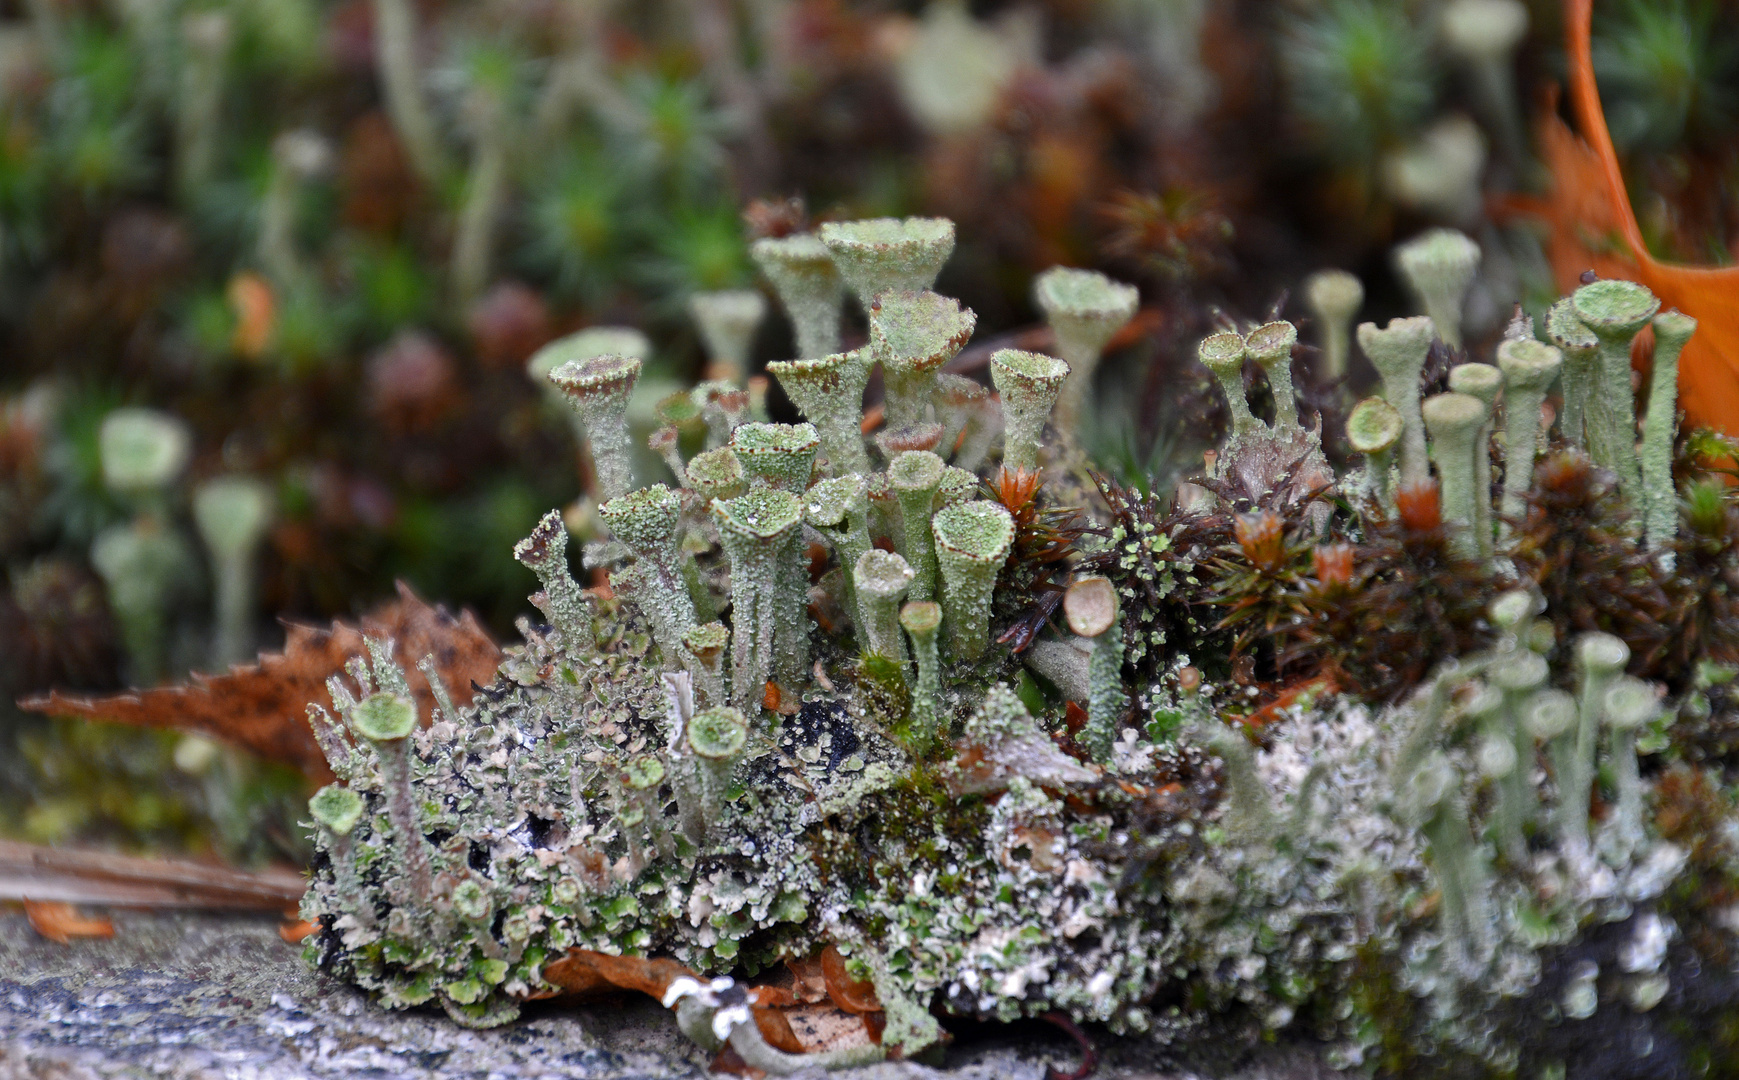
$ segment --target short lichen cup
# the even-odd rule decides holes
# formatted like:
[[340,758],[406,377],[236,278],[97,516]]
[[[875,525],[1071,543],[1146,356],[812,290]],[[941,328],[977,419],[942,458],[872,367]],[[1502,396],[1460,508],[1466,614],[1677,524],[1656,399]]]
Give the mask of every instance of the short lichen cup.
[[1480,261],[1480,249],[1470,238],[1453,229],[1434,229],[1398,247],[1395,252],[1395,261],[1402,276],[1424,307],[1444,343],[1458,349],[1462,344],[1463,303]]
[[599,511],[615,535],[636,558],[632,573],[636,601],[651,619],[655,638],[667,665],[680,665],[684,657],[683,638],[697,621],[684,570],[678,532],[682,508],[682,498],[663,485],[657,484],[625,494],[600,506]]
[[799,357],[805,359],[821,358],[839,352],[839,330],[844,288],[840,275],[826,246],[814,234],[803,233],[779,238],[763,238],[755,241],[750,250],[751,257],[773,286],[792,324]]
[[868,347],[845,353],[835,353],[811,359],[772,362],[766,366],[792,401],[815,426],[821,441],[821,451],[834,475],[869,471],[870,465],[861,433],[864,391],[869,378],[873,359]]
[[691,628],[684,636],[683,643],[690,656],[694,658],[699,671],[698,681],[702,704],[716,706],[726,704],[725,687],[722,669],[722,656],[730,640],[729,631],[721,622],[711,622]]
[[1436,331],[1432,318],[1417,316],[1393,319],[1382,329],[1371,323],[1361,323],[1357,329],[1359,344],[1380,375],[1383,385],[1383,397],[1402,415],[1403,435],[1399,462],[1402,484],[1416,484],[1429,479],[1429,464],[1423,419],[1420,412],[1420,380]]
[[750,354],[756,332],[765,316],[766,302],[760,292],[752,289],[735,289],[696,293],[690,297],[689,307],[710,359],[705,378],[742,384],[747,377]]
[[1297,329],[1292,323],[1282,320],[1266,323],[1251,331],[1245,338],[1246,356],[1262,367],[1270,385],[1275,407],[1275,428],[1289,429],[1298,427],[1297,407],[1291,372],[1291,353],[1297,342]]
[[1661,303],[1647,287],[1630,281],[1608,279],[1581,286],[1572,296],[1575,314],[1599,342],[1594,390],[1588,398],[1586,415],[1590,452],[1596,463],[1616,473],[1622,493],[1639,505],[1644,501],[1635,446],[1635,404],[1631,381],[1630,351],[1633,339],[1658,311]]
[[194,521],[211,557],[214,582],[213,662],[221,667],[247,659],[251,649],[255,585],[255,558],[272,520],[272,493],[265,483],[249,477],[229,476],[207,482],[194,493],[193,506]]
[[972,660],[982,656],[989,646],[989,615],[997,576],[1009,553],[1014,535],[1014,524],[1007,510],[995,503],[977,500],[947,506],[933,516],[932,527],[942,585],[941,593],[950,652],[958,659]]
[[[570,405],[582,420],[591,449],[597,476],[599,501],[606,501],[627,493],[632,487],[631,447],[626,418],[627,403],[641,372],[641,360],[619,355],[604,355],[581,360],[568,360],[553,369],[548,378],[565,396]],[[563,343],[558,341],[545,349],[559,349]]]
[[1226,399],[1232,422],[1232,437],[1237,438],[1248,437],[1265,430],[1265,426],[1250,410],[1244,387],[1242,372],[1247,350],[1245,341],[1241,334],[1229,331],[1221,331],[1204,338],[1198,347],[1198,359],[1219,381]]
[[374,923],[374,907],[363,894],[363,887],[357,870],[352,833],[361,820],[365,801],[352,789],[336,784],[324,786],[310,798],[308,805],[310,816],[322,833],[334,871],[340,907],[365,927]]
[[741,461],[730,447],[720,447],[715,449],[701,452],[689,460],[685,469],[688,484],[704,501],[733,499],[745,493],[750,485]]
[[1562,297],[1549,308],[1545,320],[1546,334],[1563,354],[1562,382],[1563,398],[1563,414],[1559,421],[1559,427],[1565,438],[1574,445],[1587,448],[1590,435],[1586,426],[1590,395],[1595,392],[1598,381],[1598,358],[1599,340],[1576,315],[1573,297]]
[[735,768],[746,746],[749,727],[747,719],[741,711],[726,706],[699,711],[686,724],[685,747],[694,760],[696,781],[701,793],[702,814],[709,834],[713,831],[724,808]]
[[1137,288],[1113,281],[1099,272],[1058,266],[1045,271],[1034,281],[1034,298],[1056,337],[1057,352],[1070,366],[1071,372],[1057,406],[1058,428],[1075,434],[1088,409],[1094,376],[1107,343],[1133,318],[1139,303]]
[[822,224],[818,234],[839,272],[867,312],[877,294],[887,291],[920,291],[930,289],[955,246],[955,226],[948,219],[915,217],[902,219],[881,218]]
[[732,436],[731,449],[741,463],[751,485],[762,484],[781,490],[801,494],[809,485],[820,442],[817,427],[808,423],[793,425],[749,422],[736,428]]
[[974,313],[954,299],[931,292],[889,291],[877,294],[868,307],[872,356],[881,364],[886,395],[884,418],[890,428],[924,423],[930,418],[925,414],[933,401],[936,375],[947,362],[955,358],[971,337],[977,321]]
[[1044,429],[1069,373],[1069,365],[1062,359],[1020,350],[1004,349],[994,353],[991,360],[992,380],[1000,395],[1005,426],[1003,463],[1005,468],[1031,470],[1037,466]]
[[533,600],[553,626],[561,633],[563,646],[570,652],[589,651],[595,644],[591,610],[568,565],[566,552],[568,540],[567,530],[560,511],[551,510],[542,518],[531,534],[517,544],[513,552],[514,558],[536,574],[543,589]]
[[908,745],[921,755],[927,752],[938,738],[936,704],[940,694],[940,668],[938,640],[944,614],[940,604],[932,601],[911,601],[902,606],[899,617],[900,624],[910,638],[917,669],[917,679],[911,699]]
[[1088,576],[1071,583],[1063,599],[1065,618],[1072,632],[1093,642],[1088,667],[1089,688],[1088,721],[1081,734],[1082,743],[1097,761],[1109,764],[1127,704],[1121,673],[1124,656],[1119,599],[1116,588],[1109,579],[1099,576]]
[[122,407],[109,412],[98,430],[98,446],[104,484],[113,492],[126,498],[149,499],[158,495],[178,478],[187,465],[192,447],[191,433],[185,422],[169,414],[143,407]]

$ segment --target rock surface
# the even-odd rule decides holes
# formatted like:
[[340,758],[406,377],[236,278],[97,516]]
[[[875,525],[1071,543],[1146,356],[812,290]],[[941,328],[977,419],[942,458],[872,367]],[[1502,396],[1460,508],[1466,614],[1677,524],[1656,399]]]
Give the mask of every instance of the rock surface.
[[[437,1012],[390,1013],[373,1006],[357,990],[308,969],[296,948],[280,940],[274,919],[236,915],[115,913],[115,938],[60,945],[37,936],[20,912],[0,911],[0,1080],[91,1080],[112,1077],[152,1077],[161,1080],[471,1080],[610,1080],[705,1076],[705,1057],[678,1034],[669,1014],[648,999],[633,997],[581,1006],[551,1002],[532,1006],[521,1021],[487,1032],[462,1029]],[[886,1063],[842,1075],[842,1080],[1042,1080],[1050,1064],[1069,1072],[1077,1062],[1076,1048],[1042,1024],[962,1033],[940,1069],[908,1062]],[[1098,1076],[1111,1080],[1194,1080],[1198,1074],[1164,1067],[1151,1048],[1131,1042],[1112,1047]],[[1239,1080],[1306,1080],[1333,1075],[1304,1051],[1293,1050],[1243,1064],[1234,1074]]]

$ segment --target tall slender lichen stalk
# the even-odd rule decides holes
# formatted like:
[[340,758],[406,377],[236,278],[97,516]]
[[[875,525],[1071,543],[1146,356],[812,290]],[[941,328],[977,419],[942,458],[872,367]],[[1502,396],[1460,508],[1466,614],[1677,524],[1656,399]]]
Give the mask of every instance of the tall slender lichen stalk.
[[511,60],[485,49],[473,62],[472,79],[462,102],[461,119],[472,143],[472,155],[457,219],[451,258],[451,272],[454,291],[461,305],[468,305],[481,295],[489,283],[496,231],[508,190],[511,137],[508,97],[511,91]]
[[1615,681],[1606,691],[1602,700],[1602,712],[1609,731],[1608,763],[1615,787],[1617,834],[1626,855],[1636,850],[1646,839],[1644,787],[1640,778],[1636,747],[1637,733],[1661,712],[1661,704],[1653,686],[1637,678],[1624,676]]
[[989,616],[996,578],[1012,546],[1015,526],[1007,510],[995,503],[978,500],[948,506],[934,515],[932,525],[942,583],[942,600],[951,654],[958,658],[969,660],[980,658],[989,646]]
[[181,26],[184,56],[177,95],[175,179],[183,199],[198,197],[215,173],[221,141],[223,91],[234,32],[230,14],[220,10],[206,10],[184,15]]
[[1247,349],[1243,336],[1233,331],[1223,331],[1207,336],[1198,347],[1198,359],[1219,381],[1227,401],[1232,423],[1232,439],[1237,440],[1268,432],[1267,425],[1253,414],[1249,406],[1242,375]]
[[412,0],[373,0],[375,57],[388,114],[418,176],[426,185],[437,186],[447,173],[446,155],[421,84],[422,65],[418,57],[419,28]]
[[1588,826],[1599,736],[1604,718],[1606,694],[1622,674],[1630,658],[1630,650],[1623,640],[1607,633],[1591,632],[1582,635],[1576,642],[1575,650],[1580,673],[1574,741],[1559,780],[1560,811],[1558,829],[1560,838],[1575,851],[1587,851]]
[[1546,334],[1561,351],[1563,358],[1562,374],[1563,414],[1559,421],[1560,432],[1573,445],[1586,448],[1590,445],[1586,421],[1589,397],[1597,381],[1597,361],[1599,341],[1576,314],[1572,297],[1562,297],[1549,308],[1545,322]]
[[1034,281],[1034,298],[1056,337],[1056,352],[1069,364],[1071,372],[1056,408],[1058,429],[1075,437],[1088,410],[1094,377],[1107,343],[1133,318],[1139,303],[1137,288],[1116,282],[1098,272],[1057,266],[1046,271]]
[[1454,0],[1442,9],[1441,34],[1445,46],[1467,64],[1477,101],[1483,109],[1507,161],[1517,167],[1527,160],[1527,142],[1512,72],[1515,51],[1526,35],[1529,19],[1527,5],[1519,0]]
[[272,173],[262,202],[257,254],[261,266],[278,290],[292,290],[306,283],[308,275],[296,246],[295,231],[304,185],[325,171],[330,161],[331,151],[325,139],[309,129],[281,133],[272,143]]
[[803,233],[780,238],[760,238],[751,247],[750,255],[773,286],[792,324],[799,359],[817,359],[838,353],[840,343],[840,321],[845,286],[827,248],[812,234]]
[[1364,300],[1364,288],[1357,277],[1343,270],[1327,269],[1313,274],[1305,284],[1305,298],[1309,309],[1321,327],[1323,364],[1321,374],[1324,381],[1336,384],[1345,378],[1350,354],[1352,322]]
[[[562,391],[571,407],[582,420],[596,470],[599,502],[625,495],[632,488],[632,460],[626,415],[627,403],[641,371],[640,359],[616,355],[602,355],[582,360],[572,359],[561,362],[550,371],[549,381]],[[562,349],[569,339],[563,339],[545,347],[545,351]]]
[[765,316],[766,302],[761,293],[751,288],[697,293],[690,297],[689,308],[706,348],[709,360],[705,375],[707,379],[742,385],[748,376],[749,361],[755,335]]
[[1346,427],[1347,440],[1351,448],[1365,457],[1363,487],[1386,514],[1393,514],[1394,504],[1390,473],[1393,467],[1393,450],[1402,438],[1404,425],[1400,412],[1380,397],[1371,397],[1358,402],[1349,415]]
[[1430,478],[1424,424],[1420,410],[1421,376],[1436,330],[1430,317],[1417,316],[1392,320],[1382,329],[1371,323],[1360,324],[1357,331],[1360,346],[1377,370],[1383,382],[1383,397],[1402,415],[1403,437],[1399,462],[1401,483],[1406,484],[1418,483]]
[[1652,322],[1655,340],[1647,415],[1644,422],[1640,467],[1642,483],[1646,498],[1646,538],[1649,546],[1657,549],[1669,544],[1676,535],[1678,522],[1677,501],[1672,478],[1673,446],[1677,428],[1677,385],[1679,356],[1696,329],[1697,320],[1675,310],[1656,314]]
[[1580,287],[1572,296],[1576,316],[1598,340],[1596,380],[1588,401],[1586,417],[1591,455],[1597,464],[1617,475],[1621,492],[1636,506],[1646,506],[1636,451],[1636,423],[1630,359],[1631,341],[1659,310],[1659,300],[1644,286],[1628,281],[1604,280]]
[[628,576],[633,597],[653,623],[653,633],[666,664],[686,666],[684,638],[697,622],[683,567],[684,557],[680,550],[678,529],[682,508],[682,498],[660,483],[605,502],[598,510],[615,535],[637,560]]
[[356,863],[352,833],[362,817],[365,802],[356,792],[337,783],[320,788],[308,802],[310,816],[322,832],[322,838],[333,866],[338,899],[341,909],[363,927],[372,927],[376,922],[374,907],[363,887]]
[[975,314],[956,300],[933,292],[888,291],[877,295],[869,305],[870,349],[882,368],[886,396],[884,416],[889,429],[925,423],[934,396],[935,378],[941,367],[958,354],[972,335],[976,322]]
[[731,567],[733,620],[731,688],[733,705],[746,713],[758,710],[765,683],[771,673],[786,690],[785,680],[803,677],[807,652],[806,613],[801,605],[791,608],[789,591],[780,587],[785,575],[781,568],[798,560],[797,546],[801,538],[802,503],[790,493],[764,486],[727,501],[714,500],[710,507]]
[[886,291],[929,291],[955,246],[954,222],[939,218],[884,218],[822,224],[817,236],[830,253],[836,268],[867,313],[875,297]]
[[[1491,682],[1501,696],[1501,713],[1511,749],[1512,767],[1497,778],[1494,829],[1499,849],[1512,864],[1519,865],[1526,855],[1525,831],[1537,815],[1539,802],[1532,777],[1535,759],[1534,736],[1526,721],[1527,706],[1549,675],[1549,667],[1543,656],[1524,649],[1493,666],[1490,673]],[[1518,593],[1522,600],[1531,605],[1534,598],[1525,593]]]
[[914,580],[914,572],[906,560],[896,553],[872,549],[859,558],[852,571],[868,652],[901,662],[906,659],[903,637],[900,631],[899,616],[900,603]]
[[1487,419],[1487,409],[1477,397],[1459,393],[1444,393],[1428,398],[1422,405],[1423,419],[1431,434],[1431,455],[1440,476],[1444,520],[1454,525],[1453,545],[1469,558],[1478,558],[1481,550],[1473,530],[1476,518],[1475,454],[1485,449],[1474,444]]
[[868,524],[869,507],[866,481],[860,473],[849,474],[818,482],[804,494],[805,520],[832,544],[841,570],[844,606],[857,630],[859,651],[868,650],[855,584],[855,568],[859,560],[872,547]]
[[737,427],[732,434],[730,448],[740,462],[751,487],[762,485],[785,491],[801,494],[809,485],[820,441],[817,427],[808,423],[794,425],[763,423],[749,423]]
[[428,904],[433,898],[431,868],[414,785],[410,738],[417,725],[416,707],[409,698],[383,690],[367,696],[352,709],[348,718],[353,730],[369,744],[378,759],[386,808],[393,830],[393,846],[405,876],[407,906]]
[[900,613],[900,624],[910,638],[917,671],[916,681],[911,698],[907,740],[909,748],[920,756],[926,755],[937,743],[939,736],[936,704],[940,694],[939,632],[943,617],[942,607],[934,601],[911,601],[902,606]]
[[993,354],[991,360],[992,380],[1000,395],[1005,426],[1003,464],[1005,468],[1031,470],[1037,467],[1044,429],[1069,373],[1066,361],[1041,354],[1004,348]]
[[1492,954],[1494,919],[1490,908],[1491,874],[1469,824],[1469,809],[1459,773],[1440,750],[1433,750],[1409,781],[1401,796],[1403,807],[1427,838],[1442,898],[1443,938],[1462,973],[1472,978],[1485,969]]
[[899,548],[914,572],[914,578],[908,596],[912,601],[926,601],[934,598],[936,582],[936,561],[930,523],[932,509],[938,487],[947,467],[941,458],[932,452],[919,450],[899,453],[893,459],[888,470],[888,482],[901,508],[903,542]]
[[211,557],[214,582],[214,622],[211,660],[220,670],[250,658],[255,600],[256,557],[272,519],[272,494],[261,480],[233,475],[208,482],[196,490],[193,501],[194,521]]
[[1071,630],[1079,636],[1090,640],[1088,719],[1079,739],[1096,761],[1109,765],[1112,760],[1114,747],[1128,709],[1128,699],[1122,680],[1124,649],[1119,599],[1115,586],[1105,577],[1093,576],[1078,579],[1069,586],[1063,601],[1065,617]]
[[1449,229],[1434,229],[1398,247],[1395,252],[1397,267],[1433,322],[1437,333],[1447,345],[1457,348],[1462,346],[1463,302],[1479,264],[1480,250],[1474,242],[1462,233]]
[[1517,521],[1525,510],[1525,495],[1531,487],[1535,460],[1541,441],[1540,421],[1545,395],[1563,367],[1563,354],[1556,348],[1531,339],[1504,341],[1497,350],[1498,365],[1503,373],[1506,417],[1505,448],[1505,479],[1502,514],[1509,521]]
[[1475,514],[1474,529],[1482,558],[1491,558],[1493,551],[1491,455],[1489,447],[1495,404],[1499,392],[1504,386],[1504,374],[1497,368],[1483,363],[1465,363],[1452,368],[1449,375],[1449,390],[1478,398],[1486,408],[1486,418],[1475,438],[1474,477]]
[[1270,385],[1275,407],[1275,429],[1290,430],[1298,427],[1297,406],[1291,371],[1291,352],[1297,341],[1296,327],[1289,321],[1273,321],[1252,330],[1245,338],[1246,356],[1262,367]]
[[1557,782],[1559,802],[1552,819],[1553,829],[1560,841],[1568,842],[1580,834],[1585,846],[1587,801],[1585,796],[1580,802],[1581,821],[1576,821],[1577,800],[1569,795],[1577,781],[1578,706],[1575,697],[1557,688],[1537,691],[1524,707],[1524,723],[1529,734],[1546,744]]
[[868,347],[845,353],[835,353],[811,359],[772,362],[767,365],[767,371],[776,377],[792,401],[815,426],[821,442],[821,450],[833,475],[869,472],[870,464],[861,431],[864,391],[870,375],[873,358]]
[[1227,788],[1226,808],[1221,821],[1227,834],[1241,844],[1257,848],[1267,847],[1277,832],[1272,797],[1256,766],[1255,752],[1242,726],[1230,725],[1210,717],[1198,729],[1199,738],[1206,747],[1220,757],[1224,765]]
[[533,602],[562,636],[562,644],[572,653],[589,651],[594,647],[593,618],[589,603],[571,573],[567,561],[567,531],[560,511],[552,510],[543,517],[533,532],[516,546],[513,553],[516,559],[535,573],[543,587],[542,591],[532,597]]

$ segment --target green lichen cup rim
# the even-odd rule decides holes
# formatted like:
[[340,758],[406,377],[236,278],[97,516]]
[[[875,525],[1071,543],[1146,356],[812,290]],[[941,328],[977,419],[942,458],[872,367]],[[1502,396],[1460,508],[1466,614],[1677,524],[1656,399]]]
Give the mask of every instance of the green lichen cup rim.
[[400,695],[382,691],[370,695],[357,705],[351,714],[352,723],[358,734],[373,742],[391,742],[407,738],[417,725],[417,712],[413,701]]

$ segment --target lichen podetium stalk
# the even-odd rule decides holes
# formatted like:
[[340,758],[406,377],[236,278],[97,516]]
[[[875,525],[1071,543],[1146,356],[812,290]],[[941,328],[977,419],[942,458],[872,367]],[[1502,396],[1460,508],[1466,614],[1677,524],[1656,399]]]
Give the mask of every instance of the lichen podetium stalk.
[[1490,674],[1491,681],[1501,696],[1501,711],[1515,760],[1510,770],[1496,781],[1495,833],[1499,849],[1512,864],[1519,865],[1526,856],[1525,830],[1537,815],[1539,801],[1532,779],[1535,755],[1533,734],[1526,721],[1526,709],[1534,694],[1545,683],[1550,669],[1544,658],[1525,648],[1493,667]]
[[1525,495],[1531,487],[1535,459],[1541,442],[1540,419],[1546,392],[1563,367],[1562,354],[1558,349],[1531,339],[1503,341],[1497,351],[1498,365],[1504,376],[1506,415],[1506,446],[1505,479],[1502,514],[1509,521],[1518,521],[1525,509]]
[[1486,408],[1486,418],[1475,438],[1475,475],[1474,479],[1475,511],[1474,529],[1482,558],[1492,558],[1493,551],[1490,433],[1497,394],[1504,385],[1504,374],[1494,366],[1478,363],[1465,363],[1452,368],[1449,377],[1449,389],[1478,398]]
[[706,378],[742,385],[748,375],[748,364],[756,332],[765,316],[766,304],[760,292],[751,288],[697,293],[690,297],[690,311],[705,343],[709,359]]
[[355,706],[349,718],[352,727],[373,749],[378,759],[388,816],[393,828],[395,850],[408,880],[410,905],[426,905],[433,899],[432,878],[426,839],[421,828],[413,779],[409,741],[417,722],[416,707],[409,698],[382,690],[370,695]]
[[942,598],[950,650],[956,658],[971,660],[983,655],[989,644],[989,615],[996,578],[1010,550],[1014,536],[1013,521],[1006,509],[992,502],[976,500],[945,507],[934,516],[932,524],[942,585]]
[[806,522],[826,537],[833,546],[841,572],[844,605],[853,622],[860,652],[868,649],[856,592],[855,569],[859,559],[870,549],[871,539],[868,527],[869,510],[866,482],[862,474],[848,473],[842,476],[820,481],[803,494]]
[[1383,381],[1383,397],[1402,415],[1403,427],[1400,460],[1400,476],[1402,484],[1415,484],[1430,478],[1424,423],[1420,410],[1420,379],[1436,330],[1430,317],[1416,316],[1391,320],[1387,327],[1379,329],[1374,323],[1361,323],[1356,331],[1360,346],[1377,370]]
[[214,586],[214,625],[212,659],[219,670],[250,658],[255,598],[255,560],[273,514],[271,490],[261,481],[240,475],[214,479],[197,489],[193,502],[195,523],[212,559]]
[[600,515],[637,560],[631,572],[633,598],[652,620],[654,636],[667,666],[686,666],[684,638],[697,622],[683,567],[684,557],[679,548],[678,526],[682,508],[680,496],[660,483],[608,501],[599,508]]
[[1063,602],[1067,623],[1074,633],[1093,642],[1088,665],[1089,694],[1087,722],[1079,739],[1096,761],[1108,765],[1112,762],[1114,746],[1129,705],[1122,678],[1124,651],[1120,605],[1116,588],[1104,577],[1090,576],[1078,579],[1069,586]]
[[[582,420],[597,474],[598,498],[599,503],[625,495],[632,486],[631,448],[626,420],[626,406],[641,371],[641,361],[636,358],[607,354],[561,362],[550,370],[549,381],[562,391],[570,405]],[[574,338],[565,338],[545,347],[543,351],[560,350],[569,347]]]
[[1047,271],[1034,280],[1034,297],[1055,335],[1057,352],[1070,366],[1070,373],[1056,408],[1058,429],[1076,437],[1081,422],[1088,414],[1094,376],[1107,343],[1134,315],[1138,306],[1138,291],[1132,286],[1118,283],[1097,272],[1057,266]]
[[939,737],[936,704],[940,694],[940,667],[938,640],[943,614],[941,606],[933,601],[913,601],[905,604],[900,611],[900,624],[910,638],[918,675],[911,698],[908,722],[908,743],[911,750],[922,757],[935,747]]
[[958,354],[973,334],[977,316],[954,299],[931,292],[888,291],[876,296],[869,306],[870,347],[882,370],[885,390],[884,419],[890,429],[924,424],[934,397],[936,373]]
[[930,451],[907,451],[894,456],[888,470],[888,482],[901,508],[903,542],[901,549],[915,575],[907,597],[915,602],[933,599],[936,582],[936,561],[930,525],[931,511],[939,484],[947,467],[940,457]]
[[1486,407],[1479,399],[1468,394],[1446,393],[1427,398],[1422,407],[1422,415],[1432,437],[1431,454],[1440,476],[1444,520],[1455,525],[1453,544],[1468,558],[1478,558],[1481,550],[1473,530],[1477,517],[1475,507],[1475,453],[1484,449],[1474,445],[1487,417]]
[[899,620],[900,603],[913,582],[914,572],[905,559],[896,553],[873,549],[863,554],[854,565],[852,572],[860,608],[858,615],[867,641],[867,651],[902,663],[906,656]]
[[1652,324],[1656,335],[1647,414],[1644,423],[1640,468],[1646,503],[1646,537],[1648,546],[1658,549],[1670,543],[1677,533],[1678,518],[1676,493],[1673,486],[1672,469],[1673,446],[1677,428],[1677,386],[1679,356],[1696,329],[1697,321],[1675,309],[1655,315]]
[[420,84],[423,67],[417,56],[419,34],[415,10],[411,0],[373,0],[375,53],[388,113],[419,178],[430,186],[438,185],[447,172],[446,158],[434,120]]
[[533,597],[534,603],[562,636],[565,648],[572,653],[589,651],[595,646],[591,607],[567,565],[567,530],[560,512],[553,510],[545,515],[531,534],[514,547],[514,557],[537,575],[543,587],[542,594]]
[[1624,641],[1610,634],[1591,632],[1582,635],[1575,643],[1575,652],[1581,674],[1578,692],[1576,725],[1565,763],[1567,767],[1560,779],[1559,835],[1574,851],[1585,852],[1588,848],[1588,828],[1592,786],[1595,776],[1596,757],[1607,691],[1622,674],[1630,658],[1630,650]]
[[1364,300],[1363,285],[1356,276],[1343,270],[1329,269],[1315,273],[1306,281],[1305,292],[1306,302],[1321,328],[1323,357],[1321,377],[1328,383],[1338,383],[1346,376],[1353,319]]
[[1629,281],[1604,280],[1580,287],[1573,296],[1576,315],[1598,340],[1596,385],[1588,400],[1587,422],[1591,455],[1597,464],[1617,475],[1621,492],[1637,506],[1646,506],[1636,452],[1635,404],[1631,381],[1631,341],[1656,313],[1660,303],[1646,287]]
[[508,113],[504,98],[505,87],[494,85],[486,76],[479,77],[467,93],[464,105],[465,122],[473,140],[473,151],[455,231],[451,260],[453,290],[462,304],[469,304],[482,294],[491,274],[495,233],[507,192],[509,165]]
[[1434,229],[1395,249],[1396,266],[1433,321],[1437,333],[1448,346],[1459,348],[1463,342],[1461,328],[1464,298],[1472,281],[1480,259],[1479,247],[1462,233],[1451,229]]
[[1280,430],[1298,428],[1297,404],[1291,372],[1291,352],[1297,341],[1296,327],[1292,323],[1281,320],[1267,323],[1251,331],[1245,338],[1246,355],[1262,367],[1270,385],[1275,409],[1275,429]]
[[[746,714],[756,715],[770,671],[780,679],[802,674],[807,652],[804,609],[780,608],[788,593],[780,588],[782,563],[796,560],[802,514],[800,500],[788,492],[762,487],[728,501],[714,501],[710,507],[731,567],[733,613],[731,690],[733,705]],[[805,636],[799,657],[796,638]]]
[[1390,473],[1393,466],[1393,450],[1403,436],[1404,424],[1400,412],[1381,397],[1370,397],[1359,402],[1350,412],[1346,427],[1348,442],[1352,449],[1365,456],[1364,482],[1367,491],[1384,512],[1392,514],[1395,508]]
[[844,285],[827,247],[813,234],[802,233],[780,238],[760,238],[751,247],[751,256],[772,284],[792,324],[799,359],[819,359],[839,352]]
[[1232,422],[1232,436],[1241,439],[1268,431],[1267,425],[1253,414],[1249,406],[1244,386],[1242,372],[1247,349],[1243,335],[1230,331],[1223,331],[1208,336],[1198,345],[1198,359],[1219,381],[1226,399]]
[[1561,374],[1564,410],[1559,422],[1560,431],[1571,444],[1585,449],[1589,447],[1587,415],[1589,397],[1597,380],[1596,370],[1599,341],[1575,313],[1574,300],[1564,296],[1548,309],[1545,322],[1546,333],[1563,354]]
[[309,812],[318,827],[323,830],[329,846],[340,896],[345,905],[344,910],[365,928],[372,928],[376,921],[372,903],[366,903],[357,869],[352,832],[363,816],[364,804],[362,797],[349,788],[334,783],[320,789],[308,802]]
[[1646,806],[1636,753],[1636,738],[1639,730],[1658,715],[1661,707],[1653,686],[1632,676],[1621,676],[1607,690],[1602,701],[1602,711],[1609,730],[1608,761],[1612,771],[1616,798],[1617,833],[1627,856],[1646,840]]
[[1031,470],[1037,467],[1044,429],[1069,373],[1066,361],[1041,354],[1004,348],[993,354],[991,361],[992,379],[1001,397],[1005,428],[1003,464],[1005,468]]
[[835,353],[811,359],[772,362],[767,365],[767,371],[776,377],[792,401],[816,427],[821,443],[821,450],[833,475],[870,472],[870,463],[861,432],[864,391],[868,381],[873,361],[869,348],[865,347],[846,353]]

